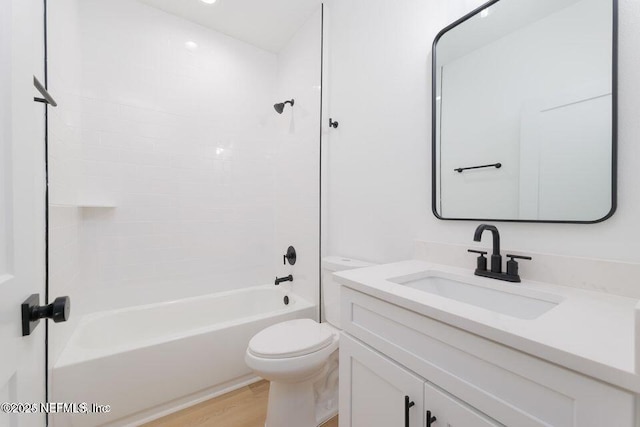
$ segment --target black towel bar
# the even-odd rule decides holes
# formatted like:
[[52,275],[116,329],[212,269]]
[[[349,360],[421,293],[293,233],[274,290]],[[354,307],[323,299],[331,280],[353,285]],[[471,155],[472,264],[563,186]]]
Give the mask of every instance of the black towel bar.
[[497,169],[501,168],[503,164],[499,163],[494,163],[496,164],[492,164],[477,166],[461,168],[454,169],[455,172],[461,173],[466,170],[495,167]]

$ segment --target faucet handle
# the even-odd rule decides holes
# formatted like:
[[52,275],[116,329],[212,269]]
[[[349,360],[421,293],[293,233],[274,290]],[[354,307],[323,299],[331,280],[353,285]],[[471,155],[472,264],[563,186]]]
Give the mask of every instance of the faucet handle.
[[482,256],[487,255],[488,252],[486,251],[482,251],[478,250],[468,249],[468,252],[473,253],[480,254]]
[[475,271],[486,271],[487,269],[487,258],[485,258],[485,254],[486,256],[488,252],[484,251],[469,249],[468,248],[468,252],[473,253],[475,253],[480,255],[477,259],[477,270]]
[[519,268],[518,263],[515,259],[526,260],[532,260],[532,258],[527,256],[521,256],[517,255],[507,254],[510,259],[507,263],[507,275],[517,278],[517,282],[520,282],[519,273]]
[[511,258],[512,261],[516,259],[528,260],[532,260],[532,257],[526,256],[515,255],[507,254],[506,256],[510,258]]

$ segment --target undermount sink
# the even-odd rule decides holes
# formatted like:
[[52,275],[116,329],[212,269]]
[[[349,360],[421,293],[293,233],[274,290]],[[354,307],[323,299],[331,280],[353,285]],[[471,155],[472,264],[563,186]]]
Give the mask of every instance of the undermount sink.
[[561,298],[555,298],[551,295],[532,295],[517,293],[516,285],[505,285],[514,286],[513,293],[475,284],[467,283],[454,279],[440,276],[434,273],[417,279],[390,279],[390,281],[399,284],[418,290],[468,304],[499,313],[518,318],[531,320],[535,319],[555,307],[561,302]]

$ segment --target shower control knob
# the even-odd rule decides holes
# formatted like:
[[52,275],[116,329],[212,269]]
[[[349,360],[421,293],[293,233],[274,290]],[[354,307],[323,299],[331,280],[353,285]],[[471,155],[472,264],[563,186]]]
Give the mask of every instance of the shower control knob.
[[23,336],[30,335],[41,319],[46,318],[51,319],[56,323],[65,322],[69,319],[70,313],[70,298],[66,296],[56,298],[53,303],[43,306],[39,306],[39,294],[32,294],[22,305],[22,328]]
[[290,265],[295,265],[295,264],[297,260],[297,256],[295,248],[293,246],[289,246],[285,255],[283,255],[283,263],[285,266],[288,261]]

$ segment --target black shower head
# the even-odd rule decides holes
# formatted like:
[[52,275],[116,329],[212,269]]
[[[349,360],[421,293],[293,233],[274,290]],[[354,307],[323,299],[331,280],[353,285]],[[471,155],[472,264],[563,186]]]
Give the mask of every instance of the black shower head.
[[282,103],[278,103],[274,105],[274,108],[278,114],[282,114],[284,110],[286,104],[290,104],[292,107],[294,104],[294,99],[289,100],[291,101],[286,101]]

